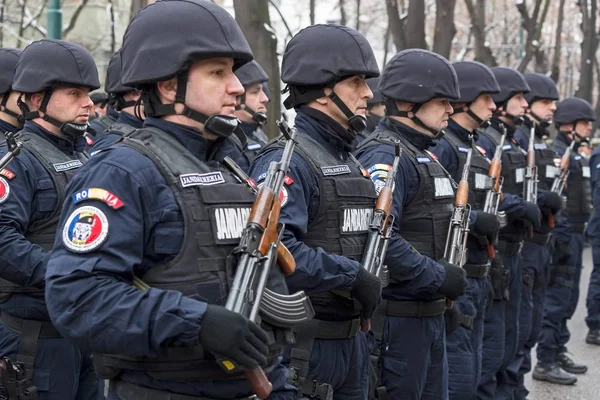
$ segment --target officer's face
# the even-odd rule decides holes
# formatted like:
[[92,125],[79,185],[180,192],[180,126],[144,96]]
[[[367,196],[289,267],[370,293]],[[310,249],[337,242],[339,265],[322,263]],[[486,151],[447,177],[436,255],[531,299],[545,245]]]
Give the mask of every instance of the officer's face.
[[525,115],[528,105],[527,101],[522,93],[518,93],[509,99],[508,103],[507,101],[505,112],[508,114],[515,116],[521,116]]
[[416,115],[425,125],[434,130],[440,131],[448,126],[449,115],[453,113],[453,108],[447,98],[434,98],[420,107],[416,114]]
[[485,121],[491,118],[493,113],[496,109],[496,106],[490,94],[482,94],[475,99],[471,104],[470,108],[478,117]]
[[556,110],[556,103],[554,100],[544,99],[534,101],[530,106],[532,114],[544,120],[552,120],[554,113]]
[[[270,102],[264,91],[261,83],[257,83],[246,88],[245,97],[245,103],[252,111],[258,112],[267,113],[266,103]],[[238,110],[235,114],[239,119],[245,122],[248,122],[252,121],[252,113],[242,110]]]
[[579,136],[586,137],[590,137],[592,132],[592,126],[593,126],[591,121],[584,121],[582,120],[577,122],[575,126],[575,131]]
[[[62,122],[70,122],[78,124],[84,124],[88,122],[90,112],[93,106],[93,103],[89,96],[90,89],[83,87],[59,87],[54,89],[47,107],[47,114]],[[35,104],[37,98],[33,97],[34,105],[39,108],[39,104]]]
[[[364,76],[353,76],[337,83],[333,88],[338,97],[340,98],[353,114],[366,116],[367,110],[367,101],[373,97],[373,94],[366,82]],[[325,112],[343,126],[348,129],[348,118],[335,104],[331,99],[327,99],[326,109]],[[325,92],[328,96],[331,92],[331,89],[326,88]]]
[[221,114],[233,116],[235,111],[236,101],[237,97],[244,93],[244,89],[236,76],[233,72],[233,59],[229,58],[215,58],[211,59],[198,61],[192,65],[189,71],[186,98],[186,103],[189,108],[200,112],[206,115]]

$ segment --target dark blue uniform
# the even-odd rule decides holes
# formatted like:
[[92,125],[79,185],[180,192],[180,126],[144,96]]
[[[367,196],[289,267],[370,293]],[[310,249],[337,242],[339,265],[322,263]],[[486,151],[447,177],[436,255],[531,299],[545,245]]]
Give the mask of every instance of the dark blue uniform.
[[90,127],[95,131],[95,135],[88,135],[81,139],[81,144],[84,149],[89,152],[97,139],[98,138],[102,137],[103,132],[111,126],[119,117],[120,113],[110,106],[108,106],[107,110],[106,115],[94,119],[89,122]]
[[596,330],[600,329],[600,147],[596,147],[592,153],[589,161],[591,177],[592,198],[594,209],[592,216],[589,221],[586,233],[592,240],[592,252],[594,265],[590,279],[586,304],[588,313],[586,319],[586,324],[590,330]]
[[[442,312],[433,316],[412,317],[387,315],[381,340],[381,383],[386,387],[389,398],[415,399],[446,399],[448,394],[448,369],[446,351],[444,317]],[[408,205],[415,201],[422,185],[421,178],[415,167],[415,162],[427,165],[436,163],[435,159],[428,155],[420,156],[415,160],[411,160],[411,155],[405,151],[401,158],[395,183],[392,213],[395,217],[393,239],[388,250],[386,262],[389,267],[391,276],[391,284],[383,290],[383,298],[389,302],[413,302],[421,304],[432,304],[444,297],[438,291],[445,277],[444,268],[432,259],[419,253],[402,237],[403,229],[401,222]],[[361,147],[357,153],[359,160],[369,171],[373,180],[378,184],[386,177],[385,173],[393,163],[395,152],[393,144],[379,143],[373,146]],[[374,134],[389,131],[396,132],[423,152],[432,142],[431,138],[389,118],[383,118]],[[447,234],[449,215],[440,222],[440,234]],[[443,195],[450,199],[454,198],[454,190],[451,185]],[[449,180],[448,176],[439,178]]]
[[[2,194],[0,202],[0,278],[30,289],[43,288],[49,253],[40,246],[31,242],[29,238],[30,228],[50,219],[55,209],[60,206],[57,192],[51,177],[42,164],[28,150],[23,150],[16,160],[11,161],[3,172],[0,185]],[[98,384],[94,371],[90,354],[77,347],[72,341],[55,335],[41,334],[37,346],[37,354],[34,371],[33,384],[37,387],[39,400],[74,398],[76,393],[78,399],[96,399]],[[9,327],[15,323],[10,316],[22,319],[41,321],[47,325],[51,325],[50,320],[43,296],[34,296],[23,293],[8,294],[3,290],[0,310],[2,317],[0,324],[0,356],[7,356],[14,361],[18,360],[20,333]],[[33,122],[27,121],[23,130],[38,135],[52,144],[67,156],[72,157],[75,153],[74,139],[60,137],[52,134]],[[0,149],[2,156],[7,152],[6,143]]]
[[[93,153],[103,149],[109,147],[122,137],[122,133],[115,132],[109,128],[101,132],[97,132],[96,136],[92,138],[93,142],[90,152]],[[114,124],[126,125],[136,129],[143,127],[143,121],[133,115],[126,112],[119,112]]]
[[[483,276],[476,277],[467,272],[468,282],[467,293],[457,299],[453,305],[471,320],[470,324],[464,324],[458,327],[454,332],[447,334],[446,343],[449,371],[449,393],[450,399],[471,399],[475,394],[481,374],[484,318],[490,287],[489,279],[486,272]],[[465,144],[456,148],[462,152],[468,151],[469,136],[471,133],[450,119],[446,134],[431,150],[437,157],[439,161],[455,180],[460,180],[463,170],[459,169],[460,161],[453,146],[448,139],[448,132]],[[475,245],[469,247],[466,263],[470,266],[482,266],[482,268],[472,268],[478,270],[488,271],[489,259],[486,249],[477,245],[477,238],[473,236],[468,239]],[[483,160],[486,169],[480,169],[479,165],[471,166],[470,177],[479,174],[486,174],[489,167],[489,161],[476,149],[472,149],[477,154],[472,155],[476,162],[478,157]],[[469,202],[472,207],[470,217],[470,227],[472,231],[477,218],[476,199],[470,197]],[[479,181],[475,178],[470,184],[470,192],[475,193],[475,190],[486,190],[476,186]],[[479,136],[474,132],[474,141]]]
[[[8,132],[13,132],[11,133],[17,132],[21,129],[5,121],[0,119],[0,133],[2,134]],[[4,141],[4,138],[2,138],[2,141]]]
[[[79,344],[99,353],[119,354],[136,357],[156,357],[162,347],[191,347],[198,344],[202,318],[208,304],[199,297],[186,297],[181,292],[157,289],[142,292],[125,282],[131,280],[133,274],[141,277],[155,266],[172,258],[179,253],[184,239],[184,227],[182,213],[174,194],[153,162],[137,151],[125,146],[114,146],[96,154],[71,183],[68,197],[60,223],[61,228],[72,213],[83,205],[93,206],[92,213],[98,218],[101,231],[87,243],[82,243],[87,252],[68,251],[62,236],[57,239],[53,256],[49,262],[47,277],[48,306],[57,317],[55,323],[58,328],[68,332]],[[125,369],[119,376],[120,380],[144,387],[194,396],[221,397],[230,398],[247,396],[250,390],[246,380],[174,382],[152,378],[146,371]],[[194,130],[153,118],[145,120],[145,127],[155,127],[167,132],[200,159],[210,163],[212,142],[207,141]],[[274,392],[269,398],[278,399],[295,399],[295,390],[286,384],[287,370],[277,363],[269,376]],[[76,195],[87,188],[99,188],[102,194],[82,201]],[[117,395],[111,391],[108,399],[118,399]]]

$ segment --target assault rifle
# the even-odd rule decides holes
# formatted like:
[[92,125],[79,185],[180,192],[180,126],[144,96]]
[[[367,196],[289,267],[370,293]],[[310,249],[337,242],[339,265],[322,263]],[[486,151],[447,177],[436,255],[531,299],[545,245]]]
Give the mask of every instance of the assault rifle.
[[[497,215],[499,203],[502,199],[502,194],[503,178],[501,175],[502,168],[501,159],[505,140],[507,133],[504,124],[501,124],[502,134],[499,144],[496,147],[493,159],[491,161],[488,173],[488,178],[489,186],[486,193],[486,197],[483,209],[484,212]],[[489,259],[495,258],[495,251],[492,243],[488,243],[487,247]]]
[[[530,130],[530,135],[527,156],[527,165],[524,178],[524,191],[523,196],[524,200],[536,204],[537,200],[538,170],[537,170],[534,144],[535,140],[535,123],[532,122],[532,126]],[[529,238],[533,237],[533,225],[528,225],[528,236]]]
[[[575,140],[572,140],[571,144],[565,151],[560,161],[560,165],[556,173],[551,190],[561,196],[569,175],[569,170],[570,158],[575,144]],[[548,224],[551,229],[555,226],[555,217],[551,214],[548,218]]]
[[0,360],[0,380],[3,386],[0,390],[0,400],[37,400],[38,396],[37,389],[32,383],[31,378],[25,371],[22,363],[13,363],[8,357],[3,357]]
[[[369,232],[367,241],[362,258],[362,266],[370,273],[380,278],[382,286],[385,287],[389,285],[389,271],[387,265],[384,265],[385,257],[391,236],[395,217],[392,213],[393,193],[395,180],[397,173],[402,152],[400,144],[397,140],[395,143],[395,156],[393,164],[388,173],[385,183],[380,190],[375,208],[373,217],[369,226]],[[370,329],[370,319],[361,318],[361,329],[367,333]]]
[[8,151],[0,160],[0,170],[4,169],[13,159],[19,155],[23,145],[22,142],[16,140],[18,136],[18,133],[10,132],[5,132],[5,136],[8,149]]

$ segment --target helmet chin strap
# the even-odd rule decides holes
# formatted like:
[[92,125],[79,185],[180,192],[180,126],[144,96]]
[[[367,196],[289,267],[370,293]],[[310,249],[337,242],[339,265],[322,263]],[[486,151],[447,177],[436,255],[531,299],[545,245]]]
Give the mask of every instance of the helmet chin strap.
[[415,103],[410,111],[400,111],[397,107],[395,102],[388,102],[390,105],[385,104],[387,108],[392,108],[387,112],[391,115],[394,115],[399,117],[403,117],[411,119],[414,123],[424,129],[433,134],[435,140],[440,139],[444,136],[443,130],[437,130],[432,128],[428,126],[416,115],[422,104],[417,104]]
[[545,129],[545,128],[549,127],[552,121],[552,120],[543,119],[541,118],[530,109],[529,113],[538,123],[540,126],[541,127]]
[[[185,103],[186,91],[188,76],[188,70],[180,72],[177,76],[178,82],[176,95],[174,104],[152,104],[148,94],[146,93],[144,101],[145,115],[157,117],[171,115],[182,115],[200,123],[204,124],[204,130],[208,133],[221,137],[228,137],[232,135],[239,124],[239,120],[234,116],[219,114],[215,114],[208,116],[190,108]],[[183,111],[180,113],[175,110],[175,103],[184,105]]]
[[348,118],[349,132],[355,135],[365,130],[367,125],[366,117],[353,113],[332,89],[332,92],[328,96],[344,114]]
[[253,121],[261,125],[265,124],[267,121],[267,116],[265,113],[261,112],[257,112],[247,105],[245,101],[246,99],[245,93],[241,95],[240,104],[237,104],[235,108],[237,110],[243,110],[247,112],[251,115]]
[[465,113],[475,121],[479,126],[483,127],[485,126],[483,126],[486,121],[485,121],[472,111],[471,106],[472,103],[467,103],[466,105],[467,109],[465,111],[463,108],[455,110],[454,114],[462,113],[463,112]]
[[[22,99],[22,93],[18,98],[17,103],[22,112],[22,118],[24,121],[31,120],[38,118],[42,118],[43,120],[60,129],[62,133],[72,136],[77,137],[84,135],[88,131],[95,133],[88,123],[80,124],[69,122],[62,122],[57,119],[52,117],[48,114],[46,109],[54,89],[47,89],[44,94],[39,110],[31,111],[27,105]],[[43,114],[43,117],[40,113],[40,110]]]
[[21,115],[7,108],[7,102],[9,98],[11,91],[7,92],[2,95],[2,99],[0,103],[0,111],[1,111],[7,114],[21,122],[19,119]]

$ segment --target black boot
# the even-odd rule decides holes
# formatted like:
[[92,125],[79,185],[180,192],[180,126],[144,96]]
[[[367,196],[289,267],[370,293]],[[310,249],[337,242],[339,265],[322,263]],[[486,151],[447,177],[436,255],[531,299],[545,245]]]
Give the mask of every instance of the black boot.
[[566,372],[555,362],[550,363],[546,363],[538,362],[533,371],[532,376],[535,379],[541,381],[546,381],[552,383],[563,385],[571,385],[577,382],[577,377],[570,373]]
[[582,364],[578,364],[571,358],[567,352],[560,352],[557,357],[557,363],[563,370],[572,374],[583,374],[587,372],[588,368],[587,366]]
[[600,329],[590,329],[586,338],[586,343],[596,345],[600,345]]

